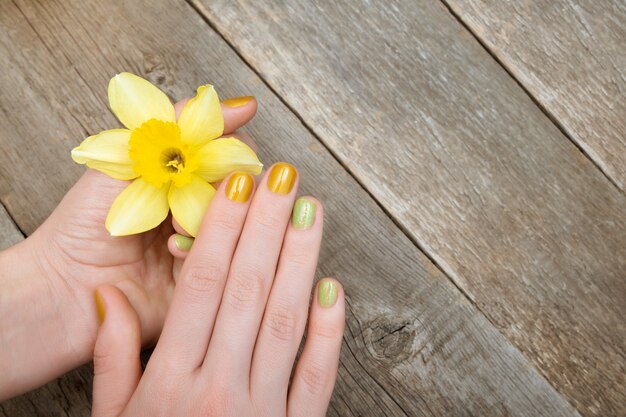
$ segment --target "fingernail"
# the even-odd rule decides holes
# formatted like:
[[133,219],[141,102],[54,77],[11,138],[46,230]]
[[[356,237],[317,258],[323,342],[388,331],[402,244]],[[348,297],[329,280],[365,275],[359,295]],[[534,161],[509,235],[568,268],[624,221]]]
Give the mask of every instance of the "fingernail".
[[98,318],[101,325],[105,321],[106,310],[104,302],[97,288],[94,292],[96,306]]
[[175,235],[174,233],[174,238],[175,244],[177,248],[183,251],[189,251],[191,248],[194,242],[194,238],[189,237],[176,233]]
[[252,96],[241,96],[243,97],[238,97],[226,99],[222,101],[222,104],[229,107],[235,108],[240,107],[245,105],[249,102],[255,97]]
[[252,192],[254,181],[251,175],[247,173],[242,172],[238,172],[231,175],[226,188],[226,195],[230,200],[241,203],[245,203],[249,198]]
[[316,204],[312,201],[304,197],[298,199],[295,203],[292,216],[292,224],[294,228],[299,230],[308,229],[313,225],[315,221],[316,209]]
[[337,299],[337,286],[334,280],[325,278],[321,280],[318,286],[318,304],[322,307],[328,308],[333,306]]
[[288,194],[292,190],[297,174],[296,168],[289,164],[284,162],[281,162],[274,165],[267,182],[270,191],[280,194]]

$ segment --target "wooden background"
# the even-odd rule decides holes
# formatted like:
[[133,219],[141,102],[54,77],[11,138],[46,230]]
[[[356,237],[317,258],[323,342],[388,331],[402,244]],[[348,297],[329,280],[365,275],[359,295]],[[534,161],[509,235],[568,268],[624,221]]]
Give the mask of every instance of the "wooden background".
[[[83,170],[69,159],[69,150],[88,135],[118,124],[106,105],[106,86],[111,76],[125,69],[146,77],[176,99],[189,96],[195,86],[209,82],[217,86],[221,97],[255,95],[261,105],[257,117],[245,129],[257,139],[264,163],[287,159],[301,170],[303,191],[324,201],[328,219],[318,275],[335,275],[346,285],[348,317],[338,381],[328,415],[334,416],[626,416],[626,4],[621,0],[395,0],[389,1],[151,0],[0,0],[0,244],[5,248],[35,231]],[[89,416],[92,367],[87,365],[35,391],[0,405],[1,416]]]

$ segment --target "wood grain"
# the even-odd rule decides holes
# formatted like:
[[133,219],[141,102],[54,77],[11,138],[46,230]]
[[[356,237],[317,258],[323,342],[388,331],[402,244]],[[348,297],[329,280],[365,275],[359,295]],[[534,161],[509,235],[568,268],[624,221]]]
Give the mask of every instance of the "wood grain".
[[[419,246],[445,271],[499,330],[503,332],[584,415],[619,416],[626,415],[625,353],[626,327],[626,197],[602,173],[543,113],[523,90],[441,3],[424,0],[318,2],[238,0],[195,1],[195,5],[383,206]],[[564,83],[586,82],[562,73]]]
[[567,133],[619,187],[622,191],[626,191],[626,52],[626,3],[622,0],[537,0],[521,2],[492,0],[444,0],[454,12],[536,99]]
[[[67,151],[87,134],[118,125],[106,108],[106,85],[112,74],[125,69],[146,76],[173,97],[188,96],[194,87],[210,81],[218,86],[222,97],[254,94],[262,105],[258,114],[248,130],[258,140],[263,161],[288,160],[299,166],[303,190],[323,200],[326,210],[326,237],[320,260],[319,276],[337,276],[344,282],[348,298],[348,330],[345,335],[339,379],[329,414],[335,416],[502,416],[574,416],[578,414],[459,290],[409,240],[375,202],[264,83],[188,5],[172,1],[99,2],[95,0],[52,1],[0,3],[0,24],[8,30],[0,32],[0,103],[3,108],[24,109],[6,120],[0,132],[0,146],[8,151],[0,154],[0,197],[23,230],[33,231],[80,173],[71,163]],[[12,415],[32,415],[29,405],[56,407],[64,398],[37,397],[34,393],[10,402]],[[72,409],[63,415],[87,415],[88,384],[77,383]],[[7,181],[7,162],[12,162],[12,181]]]

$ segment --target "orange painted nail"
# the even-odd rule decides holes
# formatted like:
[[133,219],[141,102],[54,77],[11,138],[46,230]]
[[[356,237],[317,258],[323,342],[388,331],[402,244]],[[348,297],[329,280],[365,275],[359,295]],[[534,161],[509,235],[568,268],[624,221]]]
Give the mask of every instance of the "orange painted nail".
[[253,96],[241,96],[243,97],[238,97],[226,99],[221,102],[226,106],[235,108],[244,106],[254,98]]
[[243,203],[247,202],[252,192],[254,181],[251,175],[247,173],[242,172],[238,172],[231,175],[226,188],[226,196],[231,200],[237,202]]
[[281,162],[274,165],[267,181],[268,187],[272,192],[280,194],[288,194],[292,189],[297,176],[297,171],[295,167],[285,162]]
[[103,323],[105,319],[106,311],[105,305],[103,300],[102,297],[97,289],[96,289],[94,293],[97,312],[98,318],[100,323]]

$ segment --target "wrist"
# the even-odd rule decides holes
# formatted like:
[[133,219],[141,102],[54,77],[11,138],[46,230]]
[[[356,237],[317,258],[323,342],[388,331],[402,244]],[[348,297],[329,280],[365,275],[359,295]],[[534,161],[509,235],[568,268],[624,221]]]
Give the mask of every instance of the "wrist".
[[91,359],[91,350],[96,330],[87,328],[83,319],[85,315],[75,301],[76,297],[71,288],[64,284],[50,261],[51,254],[41,251],[38,232],[31,237],[0,253],[0,353],[0,366],[5,376],[0,381],[0,400],[32,389]]

